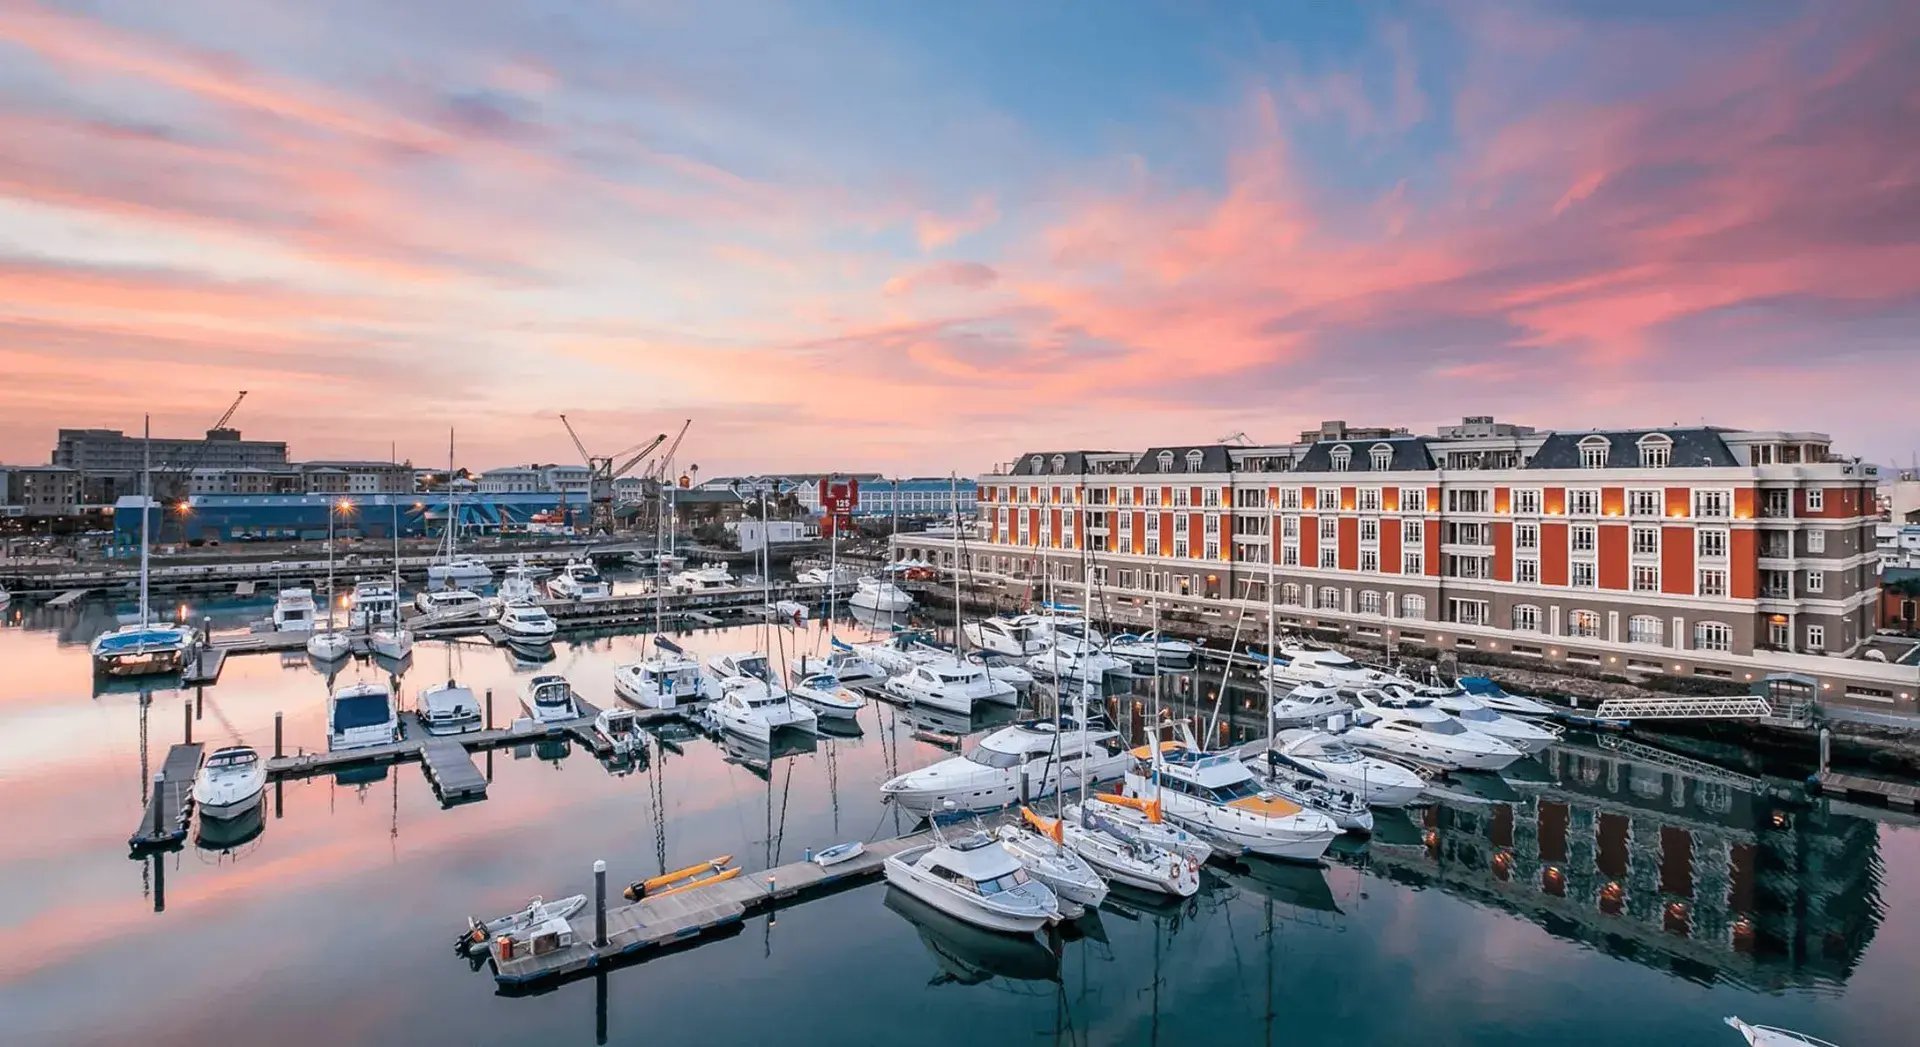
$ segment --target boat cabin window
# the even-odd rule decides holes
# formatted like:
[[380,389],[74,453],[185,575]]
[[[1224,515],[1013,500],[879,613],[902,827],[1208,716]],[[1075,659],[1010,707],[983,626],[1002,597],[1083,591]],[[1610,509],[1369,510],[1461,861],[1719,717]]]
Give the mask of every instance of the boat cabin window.
[[987,767],[1002,769],[1017,767],[1026,761],[1026,757],[1020,754],[1000,751],[982,745],[976,747],[966,755],[966,760]]
[[1028,876],[1022,868],[992,879],[979,882],[978,888],[981,894],[988,895],[1002,893],[1029,882]]
[[335,700],[333,713],[332,730],[339,732],[360,728],[384,725],[392,719],[387,695],[380,693],[343,697]]
[[251,750],[236,751],[215,753],[208,761],[209,768],[223,769],[250,766],[258,761],[257,753]]
[[1483,707],[1474,707],[1462,710],[1456,715],[1462,720],[1485,723],[1497,722],[1501,719],[1500,715],[1490,709]]
[[1430,733],[1441,735],[1458,735],[1468,733],[1467,728],[1450,718],[1440,718],[1422,723],[1422,729]]

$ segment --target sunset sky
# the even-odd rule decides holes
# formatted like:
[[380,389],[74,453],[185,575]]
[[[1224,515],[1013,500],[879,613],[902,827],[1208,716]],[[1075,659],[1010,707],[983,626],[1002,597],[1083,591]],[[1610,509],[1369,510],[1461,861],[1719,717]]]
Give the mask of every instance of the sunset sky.
[[577,458],[556,416],[570,415],[594,451],[611,451],[693,418],[682,459],[719,471],[846,468],[974,473],[1027,449],[1207,441],[1235,432],[1279,442],[1326,417],[1427,429],[1470,413],[1556,427],[1693,423],[1828,430],[1846,452],[1903,464],[1919,445],[1920,3],[1305,4],[1301,3],[473,3],[468,0],[0,1],[0,462],[45,461],[59,425],[197,432],[248,388],[236,425],[253,436],[288,439],[295,457],[442,457],[450,424],[471,466]]

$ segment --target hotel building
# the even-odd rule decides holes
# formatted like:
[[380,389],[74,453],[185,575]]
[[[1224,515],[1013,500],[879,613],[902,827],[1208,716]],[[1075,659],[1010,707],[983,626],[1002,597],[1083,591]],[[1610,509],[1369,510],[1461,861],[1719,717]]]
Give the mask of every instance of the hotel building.
[[[1540,430],[1473,416],[1432,436],[1329,422],[1291,445],[1154,447],[1142,452],[1038,451],[978,478],[977,527],[961,553],[976,582],[1030,588],[1046,577],[1077,584],[1084,554],[1106,599],[1189,609],[1235,604],[1263,616],[1270,594],[1282,626],[1337,629],[1356,639],[1533,658],[1615,674],[1697,675],[1741,682],[1772,672],[1804,673],[1821,681],[1821,697],[1912,713],[1920,668],[1851,659],[1871,636],[1878,593],[1875,548],[1875,467],[1833,455],[1826,434],[1694,427],[1569,432]],[[950,545],[901,536],[904,554],[950,564]]]

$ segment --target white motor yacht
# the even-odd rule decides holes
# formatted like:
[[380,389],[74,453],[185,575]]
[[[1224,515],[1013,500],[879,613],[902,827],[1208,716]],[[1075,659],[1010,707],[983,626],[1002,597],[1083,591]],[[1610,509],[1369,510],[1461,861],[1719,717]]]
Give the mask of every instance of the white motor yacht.
[[835,568],[817,566],[801,570],[796,575],[796,580],[799,584],[810,585],[844,585],[853,583],[856,579],[855,573],[845,567]]
[[1459,687],[1491,709],[1507,715],[1538,719],[1552,717],[1559,711],[1536,698],[1509,692],[1496,682],[1486,677],[1463,677],[1458,680]]
[[397,703],[388,687],[377,683],[358,683],[343,686],[333,691],[329,697],[329,749],[335,751],[374,747],[397,741],[400,731]]
[[1428,700],[1440,711],[1453,717],[1470,730],[1495,737],[1529,755],[1543,751],[1559,740],[1563,732],[1558,726],[1504,714],[1491,708],[1474,696],[1459,688],[1410,688],[1390,684],[1381,691],[1403,698],[1416,698]]
[[962,628],[968,643],[975,648],[1014,658],[1023,659],[1047,649],[1047,642],[1037,631],[1041,621],[1033,615],[997,616],[965,623]]
[[1271,755],[1263,740],[1242,748],[1244,761],[1263,789],[1330,818],[1344,831],[1371,833],[1374,826],[1373,812],[1367,802],[1358,792],[1330,784],[1323,779],[1303,773]]
[[432,685],[421,691],[418,700],[420,714],[430,734],[441,735],[464,733],[481,729],[483,718],[482,705],[472,690],[449,679],[443,684]]
[[424,614],[461,611],[479,612],[486,608],[486,602],[479,594],[467,589],[443,589],[423,591],[416,594],[415,601],[416,610]]
[[1125,796],[1159,802],[1166,816],[1201,834],[1216,837],[1247,852],[1293,861],[1317,861],[1341,831],[1331,818],[1265,790],[1234,753],[1204,753],[1185,741],[1169,741],[1134,749],[1135,760],[1125,777]]
[[1457,719],[1435,708],[1428,699],[1402,698],[1371,689],[1352,691],[1358,706],[1354,725],[1346,731],[1353,743],[1389,754],[1451,769],[1500,770],[1523,756],[1520,750],[1498,738],[1468,729]]
[[257,808],[260,803],[266,781],[265,766],[254,748],[242,745],[223,747],[214,751],[198,771],[192,789],[193,801],[203,819],[229,819],[241,816]]
[[399,621],[399,598],[393,584],[383,581],[364,581],[357,583],[349,601],[348,625],[353,630],[366,631],[376,627],[397,625]]
[[885,670],[859,652],[835,639],[829,653],[824,656],[799,655],[792,659],[790,665],[795,675],[806,676],[824,673],[831,674],[840,684],[851,684],[882,681],[888,675]]
[[544,643],[552,641],[557,632],[557,624],[553,617],[542,607],[530,601],[507,603],[502,609],[499,621],[500,630],[509,640],[527,643]]
[[910,670],[887,680],[883,686],[886,692],[900,698],[951,712],[970,714],[978,702],[1018,705],[1018,693],[1012,685],[993,678],[984,667],[976,663],[949,656],[940,660],[915,664]]
[[688,593],[739,588],[739,583],[734,577],[725,563],[713,562],[681,570],[668,577],[668,587],[677,592]]
[[1095,824],[1106,823],[1116,826],[1148,845],[1171,853],[1194,863],[1196,869],[1210,858],[1214,849],[1208,841],[1165,819],[1158,804],[1105,793],[1092,796],[1083,804],[1069,804],[1062,810],[1069,823]]
[[493,570],[483,561],[473,556],[461,557],[456,556],[448,560],[432,564],[428,568],[428,578],[430,585],[436,588],[455,588],[490,584],[493,579]]
[[1149,631],[1141,634],[1122,634],[1111,638],[1106,646],[1107,652],[1133,663],[1177,668],[1191,665],[1195,659],[1195,648],[1192,643],[1171,638],[1159,631]]
[[1028,658],[1024,664],[1030,673],[1046,679],[1100,683],[1115,677],[1125,678],[1133,675],[1132,665],[1127,661],[1106,652],[1079,634],[1057,630],[1051,636],[1050,647]]
[[1089,909],[1097,908],[1109,892],[1108,886],[1091,865],[1063,842],[1064,837],[1057,820],[1039,818],[1023,808],[1022,814],[1028,825],[1002,825],[994,833],[1004,850],[1018,861],[1031,877],[1052,889],[1063,916],[1076,920]]
[[698,662],[666,640],[655,639],[656,653],[640,661],[617,666],[614,671],[614,685],[617,695],[625,700],[646,708],[672,710],[718,697],[718,686],[701,668]]
[[1318,684],[1345,687],[1370,687],[1390,683],[1411,683],[1403,677],[1364,666],[1346,655],[1334,650],[1294,644],[1283,644],[1272,654],[1263,670],[1263,675],[1289,687],[1304,684]]
[[272,614],[272,621],[275,631],[284,632],[296,631],[301,632],[311,631],[316,623],[317,607],[312,590],[305,588],[282,589],[277,596]]
[[856,591],[847,599],[850,606],[876,612],[895,613],[909,610],[914,605],[911,595],[891,582],[876,577],[863,577],[857,582]]
[[537,579],[539,573],[522,559],[505,570],[494,601],[500,605],[517,601],[536,600],[540,595]]
[[570,560],[563,569],[554,575],[547,584],[549,594],[555,599],[572,600],[603,598],[611,595],[611,585],[600,574],[590,560]]
[[1122,773],[1130,761],[1119,733],[1103,722],[1090,723],[1084,732],[1073,719],[1064,719],[1058,729],[1050,719],[1016,723],[988,734],[966,753],[890,779],[881,785],[882,798],[913,814],[929,815],[946,810],[977,812],[993,810],[1051,795],[1067,783],[1079,781],[1083,774],[1089,783],[1113,779]]
[[866,704],[866,699],[840,683],[837,677],[830,673],[819,673],[802,678],[790,691],[791,696],[809,707],[820,717],[848,720],[853,719]]
[[817,718],[814,712],[788,695],[784,690],[776,690],[763,680],[752,676],[737,675],[722,678],[720,685],[721,697],[708,707],[708,713],[722,730],[738,734],[755,741],[768,742],[776,731],[791,729],[811,734],[817,732]]
[[1332,717],[1351,714],[1352,705],[1348,699],[1342,696],[1340,689],[1328,684],[1316,683],[1304,683],[1295,686],[1283,696],[1276,698],[1273,704],[1273,722],[1279,726],[1297,726],[1322,724]]
[[537,723],[546,724],[575,720],[582,716],[572,687],[566,678],[558,674],[540,674],[531,678],[524,689],[521,698],[523,711]]
[[1198,892],[1200,882],[1199,868],[1202,861],[1156,845],[1144,835],[1114,821],[1102,818],[1082,808],[1075,808],[1059,822],[1063,843],[1093,867],[1107,880],[1140,890],[1189,898]]
[[1302,773],[1314,776],[1339,787],[1359,793],[1371,806],[1402,807],[1414,802],[1426,788],[1426,780],[1407,766],[1366,754],[1337,734],[1313,729],[1291,729],[1278,734],[1271,750],[1272,758]]
[[1056,896],[1049,887],[1032,879],[1016,859],[984,832],[974,832],[950,843],[942,840],[916,846],[885,858],[884,869],[888,882],[911,896],[959,920],[991,930],[1022,934],[1032,933],[1061,918]]
[[631,757],[644,750],[646,735],[640,727],[638,718],[631,710],[611,707],[601,710],[594,719],[594,731],[611,746],[611,754],[616,757]]

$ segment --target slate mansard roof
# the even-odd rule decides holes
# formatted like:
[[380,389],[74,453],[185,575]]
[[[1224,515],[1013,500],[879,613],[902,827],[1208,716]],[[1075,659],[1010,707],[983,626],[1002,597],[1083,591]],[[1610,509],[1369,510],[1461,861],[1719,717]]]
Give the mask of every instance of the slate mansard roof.
[[1641,440],[1654,434],[1670,439],[1672,449],[1667,468],[1708,467],[1734,467],[1740,464],[1719,434],[1720,430],[1708,426],[1682,429],[1650,429],[1586,432],[1552,432],[1527,462],[1527,469],[1577,469],[1582,467],[1582,444],[1596,437],[1606,439],[1608,446],[1607,468],[1639,468]]
[[[1424,437],[1396,436],[1387,438],[1320,441],[1310,447],[1295,467],[1295,472],[1316,472],[1429,471],[1436,467]],[[1382,446],[1388,447],[1390,458],[1384,470],[1375,470],[1373,463],[1373,449]],[[1348,454],[1348,464],[1344,470],[1335,470],[1332,464],[1335,452],[1344,447]]]

